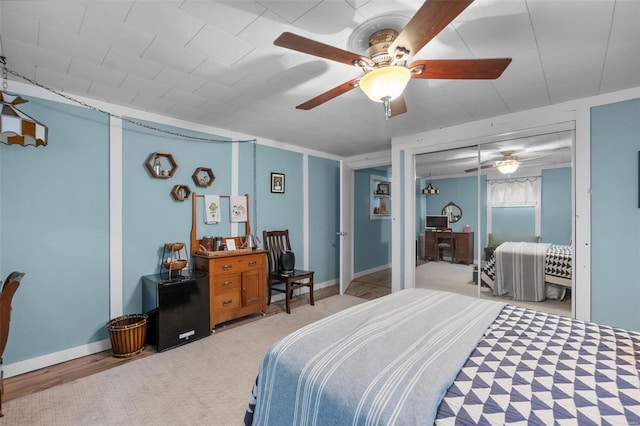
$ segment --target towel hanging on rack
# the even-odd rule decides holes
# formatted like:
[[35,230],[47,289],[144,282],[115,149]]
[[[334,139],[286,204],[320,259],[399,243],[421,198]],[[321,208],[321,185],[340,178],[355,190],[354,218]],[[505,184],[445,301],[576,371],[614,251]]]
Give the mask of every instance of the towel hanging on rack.
[[245,196],[230,196],[230,214],[231,222],[247,222],[247,202]]
[[204,222],[207,224],[215,224],[220,222],[220,196],[216,195],[204,195]]

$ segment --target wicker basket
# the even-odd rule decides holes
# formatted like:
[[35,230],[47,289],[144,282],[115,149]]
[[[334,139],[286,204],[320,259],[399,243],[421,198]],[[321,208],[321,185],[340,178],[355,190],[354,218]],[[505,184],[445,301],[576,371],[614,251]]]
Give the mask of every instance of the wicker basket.
[[114,318],[107,323],[107,327],[109,331],[113,354],[116,357],[129,357],[138,354],[144,350],[147,328],[148,314],[132,314]]
[[171,271],[176,270],[180,270],[184,269],[187,265],[187,260],[185,259],[175,259],[170,262],[168,261],[164,261],[163,264],[164,268]]
[[173,252],[182,250],[184,247],[184,243],[166,243],[165,242],[164,247],[165,250]]

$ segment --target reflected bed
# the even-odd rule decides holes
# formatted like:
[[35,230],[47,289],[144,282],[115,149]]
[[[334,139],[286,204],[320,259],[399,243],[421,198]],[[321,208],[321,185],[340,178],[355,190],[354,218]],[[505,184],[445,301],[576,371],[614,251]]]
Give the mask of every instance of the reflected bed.
[[[482,270],[482,281],[494,290],[494,296],[504,296],[506,291],[495,285],[500,278],[507,280],[507,284],[514,285],[509,281],[520,277],[510,273],[508,276],[498,276],[506,269],[500,265],[499,261],[516,255],[519,249],[523,247],[532,248],[539,248],[543,255],[543,262],[540,280],[542,285],[546,285],[546,293],[544,287],[537,300],[528,299],[516,294],[514,299],[519,300],[541,301],[546,298],[563,299],[566,290],[572,287],[572,246],[525,242],[507,242],[502,244],[495,250]],[[527,277],[522,285],[530,288],[535,285],[533,278]],[[513,297],[513,294],[507,294],[508,297]],[[513,268],[508,270],[512,272]]]

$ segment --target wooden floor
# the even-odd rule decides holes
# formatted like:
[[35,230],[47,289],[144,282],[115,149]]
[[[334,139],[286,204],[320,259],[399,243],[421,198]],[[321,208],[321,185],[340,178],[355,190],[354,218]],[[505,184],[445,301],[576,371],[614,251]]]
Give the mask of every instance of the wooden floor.
[[[4,380],[4,393],[3,402],[17,398],[62,384],[112,368],[142,357],[150,356],[158,352],[148,344],[143,352],[131,358],[114,358],[110,350],[101,352],[55,365],[13,377]],[[370,300],[383,296],[390,293],[390,269],[365,276],[352,281],[345,293],[354,296]],[[221,326],[216,327],[215,332],[219,333],[246,323],[259,320],[264,317],[284,312],[284,302],[273,302],[267,309],[266,315],[256,315],[225,323]],[[314,291],[314,298],[317,300],[339,294],[339,287],[335,285]],[[306,294],[299,298],[295,297],[291,302],[291,308],[310,303]]]
[[347,294],[369,300],[375,299],[387,295],[391,293],[391,269],[386,269],[381,271],[360,277],[353,280],[345,292]]

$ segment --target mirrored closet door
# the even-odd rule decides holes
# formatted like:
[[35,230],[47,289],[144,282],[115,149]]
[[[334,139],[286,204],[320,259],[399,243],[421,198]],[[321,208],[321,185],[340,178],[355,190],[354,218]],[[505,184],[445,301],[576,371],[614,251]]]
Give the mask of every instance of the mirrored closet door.
[[[417,251],[416,287],[425,287],[488,298],[493,298],[571,317],[571,264],[572,164],[573,131],[549,133],[531,137],[504,140],[468,147],[416,155],[416,229]],[[536,282],[537,293],[531,294],[531,280],[520,284],[527,295],[515,294],[513,289],[496,288],[496,270],[497,256],[496,249],[501,246],[512,250],[521,247],[539,251],[538,255],[555,268],[552,274],[545,273],[543,281]],[[454,249],[450,251],[438,232],[439,225],[444,225],[452,230]],[[469,236],[472,242],[470,259],[466,256]]]

